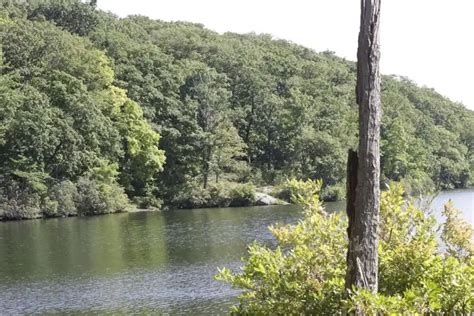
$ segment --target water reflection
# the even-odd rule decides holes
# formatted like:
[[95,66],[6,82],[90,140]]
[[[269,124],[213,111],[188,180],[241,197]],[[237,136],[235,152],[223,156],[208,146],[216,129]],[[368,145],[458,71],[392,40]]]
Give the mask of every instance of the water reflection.
[[93,312],[129,312],[138,308],[143,311],[207,311],[222,312],[234,299],[236,292],[223,284],[213,281],[217,266],[239,266],[239,259],[244,255],[248,243],[256,239],[269,243],[273,240],[266,227],[276,222],[287,223],[296,221],[301,214],[298,208],[293,206],[221,209],[180,210],[161,213],[146,212],[95,217],[41,220],[0,223],[0,310],[7,313]]
[[[216,314],[223,314],[234,300],[236,291],[223,284],[212,280],[218,266],[239,267],[241,257],[245,255],[247,245],[255,239],[268,244],[273,242],[267,227],[275,223],[293,223],[301,217],[301,212],[296,206],[276,206],[274,207],[179,210],[160,213],[148,212],[112,215],[86,218],[72,218],[0,223],[0,314],[39,313],[125,313]],[[434,201],[435,209],[441,208],[447,198],[456,200],[456,206],[464,210],[467,217],[473,223],[473,191],[454,192],[441,195]],[[344,202],[327,204],[328,211],[342,211],[345,206]]]

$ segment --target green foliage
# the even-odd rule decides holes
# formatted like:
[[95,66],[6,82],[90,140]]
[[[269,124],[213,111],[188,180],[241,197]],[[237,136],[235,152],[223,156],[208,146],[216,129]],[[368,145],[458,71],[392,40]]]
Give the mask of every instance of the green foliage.
[[76,186],[74,183],[68,180],[65,180],[52,186],[48,192],[49,200],[56,203],[56,207],[49,209],[45,216],[72,216],[77,215],[76,201],[78,198],[78,194]]
[[323,212],[319,197],[319,193],[322,187],[322,180],[309,180],[305,181],[293,179],[287,180],[286,185],[290,193],[291,201],[296,204],[302,206],[306,210],[313,212]]
[[143,118],[143,113],[139,105],[127,98],[126,93],[123,89],[112,87],[101,92],[98,96],[102,107],[108,110],[118,129],[123,136],[122,143],[125,152],[121,160],[120,168],[121,173],[120,182],[125,188],[129,196],[140,196],[144,195],[159,171],[162,171],[165,160],[164,152],[157,147],[160,137]]
[[379,257],[379,293],[375,294],[362,290],[352,291],[349,299],[344,286],[346,263],[347,239],[346,235],[347,221],[341,214],[325,214],[316,193],[322,182],[304,182],[292,180],[291,187],[300,193],[294,193],[294,200],[304,207],[304,218],[294,225],[269,227],[277,242],[275,249],[255,243],[249,246],[248,256],[240,273],[235,273],[223,267],[216,278],[243,290],[239,305],[232,308],[236,314],[337,314],[347,311],[361,310],[368,315],[376,315],[450,313],[469,314],[474,308],[473,278],[474,272],[474,258],[472,254],[472,228],[469,228],[456,217],[458,213],[448,206],[445,212],[448,219],[442,226],[442,238],[448,246],[445,252],[436,237],[438,226],[433,217],[403,199],[404,190],[400,184],[391,184],[390,190],[382,193]]
[[[354,105],[355,65],[328,53],[318,54],[308,49],[263,35],[218,34],[192,23],[168,23],[135,16],[119,20],[102,14],[102,22],[89,36],[95,45],[104,50],[112,60],[116,78],[115,84],[127,90],[129,96],[142,107],[146,117],[159,129],[162,137],[160,143],[168,158],[162,174],[156,181],[160,195],[167,204],[191,182],[204,182],[204,178],[215,176],[231,180],[255,181],[261,184],[279,184],[288,178],[311,179],[323,179],[324,187],[321,195],[325,199],[339,198],[343,193],[347,149],[356,145],[357,115]],[[472,112],[443,98],[431,90],[418,87],[404,78],[383,77],[383,92],[384,120],[382,130],[383,168],[385,181],[403,180],[411,185],[410,193],[416,194],[437,188],[462,187],[470,183],[472,148],[468,146],[472,141],[470,121],[474,117]],[[235,139],[234,146],[218,147],[230,142]],[[447,135],[436,134],[431,130],[446,131]]]
[[474,272],[474,261],[472,257],[465,262],[459,260],[452,256],[444,257],[439,255],[435,255],[430,258],[423,258],[431,261],[424,266],[428,269],[424,274],[423,277],[418,279],[419,283],[414,285],[409,288],[391,295],[383,293],[375,294],[364,291],[359,291],[354,294],[348,304],[349,310],[354,310],[359,307],[370,315],[375,315],[382,314],[386,315],[403,314],[415,315],[436,313],[444,315],[447,314],[457,314],[466,315],[471,313],[474,307],[473,279],[472,276]]
[[206,189],[197,184],[191,185],[179,195],[174,198],[176,199],[172,202],[176,207],[183,208],[192,208],[215,207],[242,206],[251,206],[255,201],[255,187],[249,183],[236,183],[222,181],[224,182],[214,183],[210,184]]
[[[322,199],[337,199],[343,197],[347,150],[356,146],[357,116],[353,91],[356,69],[355,64],[340,58],[329,52],[318,53],[303,47],[265,35],[228,33],[221,35],[206,29],[201,25],[183,22],[163,22],[139,16],[120,18],[98,10],[94,4],[73,0],[0,0],[0,174],[7,176],[15,170],[27,172],[26,166],[34,166],[35,172],[46,173],[52,180],[44,184],[49,188],[64,179],[75,183],[104,160],[118,164],[117,181],[131,199],[142,205],[158,205],[160,200],[169,205],[189,194],[197,182],[206,187],[213,182],[252,182],[259,185],[279,185],[289,178],[323,180]],[[408,193],[417,194],[438,189],[472,186],[474,159],[474,114],[461,105],[451,102],[430,89],[420,88],[405,78],[385,76],[383,80],[382,99],[384,114],[382,129],[382,182],[396,180],[406,183]],[[21,169],[12,161],[26,159]]]
[[94,215],[127,211],[129,207],[128,200],[122,188],[116,184],[112,184],[108,185],[99,183],[96,181],[82,176],[78,181],[77,186],[78,195],[76,201],[76,207],[78,211],[78,215]]
[[78,1],[71,0],[47,1],[40,0],[38,1],[31,1],[31,6],[28,18],[33,19],[38,19],[39,17],[43,17],[48,20],[53,22],[60,27],[70,32],[83,36],[91,32],[99,23],[99,14],[95,11],[93,6],[85,5]]
[[41,197],[44,193],[45,187],[44,182],[45,174],[36,172],[18,172],[7,175],[0,178],[1,183],[0,190],[1,195],[0,200],[0,219],[7,219],[5,220],[18,219],[35,218],[40,216],[42,200]]
[[[272,195],[277,197],[285,201],[291,202],[294,198],[294,194],[300,194],[303,192],[307,192],[307,195],[312,197],[319,196],[320,199],[324,201],[332,201],[341,200],[345,198],[346,189],[344,184],[340,183],[328,186],[323,186],[322,180],[317,181],[315,180],[308,180],[304,181],[300,180],[293,179],[287,180],[283,183],[279,185],[274,187],[272,191]],[[296,202],[299,204],[301,202]]]
[[321,199],[324,201],[336,201],[345,199],[346,195],[346,190],[345,183],[337,183],[337,184],[329,186],[324,187],[321,191]]
[[216,127],[216,131],[211,137],[211,155],[209,165],[210,171],[214,173],[216,182],[216,184],[223,175],[232,180],[238,180],[244,178],[248,170],[247,162],[245,160],[246,153],[245,152],[246,146],[238,134],[238,132],[234,126],[228,121],[225,120]]
[[452,256],[456,256],[460,258],[467,258],[474,257],[474,245],[472,242],[472,238],[474,235],[474,230],[471,225],[460,217],[461,211],[454,208],[452,201],[449,201],[444,207],[443,215],[445,218],[445,223],[442,230],[441,237],[446,247],[447,252]]
[[118,165],[114,163],[110,164],[106,161],[101,161],[101,164],[97,167],[93,168],[89,173],[79,178],[77,185],[77,194],[76,205],[79,215],[94,215],[108,213],[127,211],[130,206],[127,197],[124,192],[124,190],[116,181]]
[[310,314],[316,311],[321,314],[331,314],[337,311],[344,297],[345,255],[347,245],[344,234],[346,223],[342,216],[337,214],[326,216],[319,201],[319,197],[314,194],[321,186],[321,181],[300,182],[292,180],[292,188],[301,187],[301,192],[294,195],[295,200],[305,205],[305,218],[297,224],[292,226],[277,226],[269,228],[277,241],[277,246],[275,250],[255,243],[249,246],[249,256],[240,274],[234,274],[228,269],[222,269],[216,279],[230,282],[233,286],[244,290],[240,297],[241,304],[233,310],[240,314]]
[[[90,207],[92,213],[112,212],[125,209],[128,202],[123,197],[121,185],[125,187],[130,197],[143,195],[164,165],[164,152],[158,148],[159,136],[145,120],[140,106],[127,97],[126,91],[113,85],[114,75],[109,59],[86,38],[71,34],[43,19],[52,20],[65,29],[81,35],[88,33],[82,28],[92,26],[83,15],[89,15],[97,17],[99,13],[77,1],[62,1],[58,2],[38,1],[27,6],[7,1],[1,3],[15,13],[0,20],[0,32],[2,58],[0,98],[0,151],[3,199],[8,217],[66,216],[89,211],[76,209],[72,206],[73,186],[77,183],[79,188],[89,188],[93,196],[103,199],[101,207]],[[79,185],[79,179],[86,178],[103,166],[104,161],[110,162],[115,174],[101,175],[109,179],[94,179],[87,185]],[[63,200],[60,192],[65,189],[67,198]],[[63,189],[60,184],[70,183]],[[24,16],[18,12],[28,12]]]
[[255,186],[249,183],[241,184],[243,183],[238,183],[230,186],[230,193],[232,200],[230,206],[252,206],[255,202]]

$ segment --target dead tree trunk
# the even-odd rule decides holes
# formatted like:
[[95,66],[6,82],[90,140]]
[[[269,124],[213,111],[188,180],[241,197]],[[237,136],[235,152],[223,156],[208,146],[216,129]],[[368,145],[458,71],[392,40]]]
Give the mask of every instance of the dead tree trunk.
[[[352,192],[348,190],[349,242],[347,261],[346,287],[350,289],[354,286],[368,289],[376,293],[378,286],[378,233],[380,198],[380,154],[379,150],[381,113],[379,60],[380,56],[379,45],[379,30],[380,0],[361,0],[361,21],[358,45],[358,51],[356,99],[359,106],[359,136],[358,157],[356,167],[357,171],[352,172],[348,179],[348,187],[356,181],[356,188]],[[354,156],[350,154],[348,165],[354,166],[353,160]],[[357,177],[353,174],[357,172]]]
[[347,230],[348,238],[351,239],[351,233],[350,229],[353,227],[353,223],[355,216],[355,203],[356,193],[357,179],[358,159],[357,152],[350,149],[348,152],[347,168],[346,199],[346,211],[348,219],[348,226]]

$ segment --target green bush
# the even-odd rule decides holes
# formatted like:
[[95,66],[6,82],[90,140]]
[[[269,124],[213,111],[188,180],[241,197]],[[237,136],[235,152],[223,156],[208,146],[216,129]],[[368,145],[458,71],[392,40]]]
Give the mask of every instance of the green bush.
[[474,256],[474,245],[471,238],[474,234],[474,230],[472,226],[461,218],[460,217],[461,212],[455,209],[451,200],[444,206],[443,216],[447,219],[446,220],[442,228],[441,236],[445,244],[446,250],[449,254],[453,256],[469,258]]
[[173,202],[174,206],[180,208],[196,208],[217,207],[240,206],[247,206],[255,204],[255,186],[252,184],[245,184],[225,181],[215,184],[210,184],[206,189],[197,184],[188,184],[187,188],[178,194],[176,196]]
[[[53,202],[49,208],[45,208],[44,212],[46,216],[73,216],[77,215],[77,210],[75,201],[78,193],[75,184],[68,180],[66,180],[53,185],[49,190],[49,200]],[[55,201],[56,207],[53,206]]]
[[200,208],[205,207],[210,199],[210,192],[206,189],[199,185],[194,183],[188,183],[185,187],[174,194],[173,198],[170,202],[172,207],[181,208]]
[[45,184],[52,179],[46,180],[42,173],[34,172],[17,172],[9,177],[0,180],[0,220],[12,220],[34,218],[85,215],[93,215],[127,211],[130,205],[122,187],[115,180],[116,173],[112,172],[106,173],[107,169],[114,170],[115,166],[102,166],[81,177],[76,184],[68,180],[56,183]]
[[45,184],[46,176],[44,173],[32,171],[29,172],[15,171],[5,176],[0,178],[0,219],[5,220],[11,220],[37,218],[41,217],[41,212],[43,197],[47,189]]
[[404,184],[403,185],[406,193],[411,196],[417,196],[429,194],[433,191],[436,187],[433,181],[426,173],[422,172],[414,172],[408,175],[400,181]]
[[[271,195],[285,201],[290,202],[294,194],[298,192],[301,188],[299,187],[300,183],[305,183],[318,182],[314,180],[308,180],[305,182],[293,179],[290,179],[277,186],[275,186],[273,190]],[[343,200],[345,197],[345,184],[340,183],[329,186],[323,187],[321,181],[321,187],[322,188],[318,189],[320,199],[324,201],[332,201]]]
[[292,194],[290,190],[286,185],[286,183],[282,183],[284,184],[281,184],[274,186],[270,194],[270,195],[275,197],[279,199],[287,202],[291,201],[291,194]]
[[223,182],[216,184],[212,184],[206,189],[209,193],[209,198],[206,203],[206,207],[227,207],[231,205],[232,199],[231,195],[230,186]]
[[100,183],[99,181],[85,177],[81,177],[77,184],[77,195],[76,204],[78,215],[94,215],[126,211],[130,207],[128,199],[124,192],[123,188],[114,182],[110,183]]
[[337,201],[342,200],[345,198],[346,192],[345,184],[343,183],[338,183],[338,184],[327,186],[321,189],[321,193],[320,195],[322,200],[325,201]]
[[123,212],[127,212],[130,208],[130,204],[127,195],[126,195],[123,187],[116,183],[109,184],[103,184],[99,185],[101,196],[105,202],[107,211],[105,213]]
[[41,198],[39,194],[26,191],[24,191],[20,188],[16,187],[16,184],[12,183],[10,188],[16,191],[14,196],[5,196],[1,199],[0,204],[0,220],[14,220],[36,218],[41,217]]
[[151,192],[146,192],[144,196],[137,196],[133,198],[133,202],[140,208],[145,209],[160,209],[162,205],[162,200],[158,198],[156,194],[154,194]]
[[322,185],[322,181],[307,180],[303,182],[295,179],[287,179],[287,180],[278,185],[273,188],[271,195],[276,197],[282,200],[290,202],[300,194],[307,196],[316,196],[321,189]]
[[87,177],[82,177],[78,180],[77,187],[78,193],[76,203],[78,211],[78,215],[95,215],[105,213],[107,213],[107,206],[105,202],[102,198],[98,183],[94,180],[90,179]]
[[255,243],[249,246],[249,254],[240,273],[235,273],[223,267],[216,278],[243,290],[239,305],[233,307],[233,312],[240,314],[306,314],[333,315],[358,310],[368,315],[454,313],[467,314],[474,309],[473,283],[474,267],[474,258],[466,247],[471,247],[472,229],[467,228],[466,223],[459,219],[456,212],[445,212],[448,224],[442,226],[442,241],[449,246],[445,252],[436,237],[438,227],[434,218],[403,199],[404,190],[400,184],[391,185],[390,190],[382,193],[379,256],[379,294],[358,290],[351,291],[349,298],[344,287],[347,247],[346,218],[341,214],[326,214],[316,193],[321,187],[321,181],[302,182],[294,180],[290,185],[297,193],[293,193],[293,200],[304,208],[304,218],[295,225],[273,226],[270,230],[278,242],[275,249]]
[[230,191],[230,195],[232,200],[231,202],[231,206],[249,206],[255,204],[255,186],[250,183],[236,183],[231,186]]

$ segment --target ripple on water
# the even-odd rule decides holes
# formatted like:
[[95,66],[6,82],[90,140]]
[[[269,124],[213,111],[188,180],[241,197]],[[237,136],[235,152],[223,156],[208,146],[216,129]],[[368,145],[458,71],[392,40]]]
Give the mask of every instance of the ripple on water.
[[[159,213],[148,212],[84,218],[76,218],[0,223],[0,315],[61,313],[66,314],[140,314],[205,315],[226,314],[229,306],[234,303],[238,292],[227,285],[213,280],[218,268],[224,266],[236,269],[240,266],[239,258],[246,254],[247,245],[254,240],[269,244],[274,241],[266,227],[275,223],[289,223],[297,221],[301,214],[294,206],[184,210]],[[444,192],[435,199],[433,208],[438,218],[445,200],[454,198],[456,207],[464,210],[466,220],[474,223],[474,190]],[[328,208],[333,211],[342,210],[344,202],[329,204]]]
[[[28,283],[19,283],[7,286],[0,284],[0,309],[3,314],[68,313],[87,312],[108,313],[161,312],[176,314],[218,314],[225,313],[230,305],[234,303],[238,291],[232,289],[227,285],[213,280],[216,270],[216,266],[212,264],[200,265],[177,266],[166,269],[151,271],[141,270],[131,271],[107,278],[74,278]],[[236,262],[230,266],[237,267],[240,263]]]

